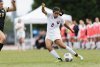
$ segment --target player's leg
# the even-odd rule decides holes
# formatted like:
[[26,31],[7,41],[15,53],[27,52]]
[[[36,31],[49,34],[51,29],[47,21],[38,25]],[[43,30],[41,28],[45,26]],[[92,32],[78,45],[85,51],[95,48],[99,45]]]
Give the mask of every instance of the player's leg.
[[52,44],[53,42],[51,40],[47,39],[45,40],[46,46],[46,47],[53,56],[59,60],[62,61],[62,60],[55,50],[52,48]]
[[0,52],[2,48],[4,44],[3,44],[6,38],[3,32],[1,30],[0,33]]
[[61,47],[62,48],[66,49],[72,54],[77,57],[80,57],[81,60],[83,60],[83,57],[80,55],[76,53],[76,52],[66,45],[65,46],[61,39],[57,39],[56,41],[55,39],[55,43]]
[[86,49],[90,49],[91,46],[90,41],[90,37],[89,37],[85,45]]
[[21,50],[22,50],[22,47],[20,38],[18,38],[18,49]]
[[17,32],[18,39],[19,45],[20,46],[18,46],[20,50],[25,50],[25,32],[23,31],[19,31],[21,32]]
[[95,44],[94,39],[91,38],[90,45],[91,43],[91,49],[95,49],[96,45]]
[[77,53],[71,49],[71,48],[66,45],[63,45],[65,44],[61,41],[63,40],[58,39],[54,41],[56,42],[55,43],[60,46],[60,47],[68,50],[71,54],[75,55]]
[[25,50],[25,46],[24,39],[25,41],[24,37],[21,37],[19,40],[20,45],[22,50]]

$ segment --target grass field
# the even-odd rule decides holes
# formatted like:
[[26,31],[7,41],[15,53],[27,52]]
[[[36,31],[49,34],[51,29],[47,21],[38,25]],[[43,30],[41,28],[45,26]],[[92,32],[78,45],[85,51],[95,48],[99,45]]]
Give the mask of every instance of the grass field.
[[[53,62],[57,60],[51,56],[47,50],[30,50],[28,51],[23,51],[25,52],[21,51],[4,51],[0,52],[0,67],[100,67],[100,50],[76,50],[77,52],[84,56],[84,60],[82,61],[79,59],[74,57],[73,61],[71,62],[64,62],[54,63],[56,62]],[[63,54],[67,51],[63,50],[57,50],[57,51],[63,58]]]

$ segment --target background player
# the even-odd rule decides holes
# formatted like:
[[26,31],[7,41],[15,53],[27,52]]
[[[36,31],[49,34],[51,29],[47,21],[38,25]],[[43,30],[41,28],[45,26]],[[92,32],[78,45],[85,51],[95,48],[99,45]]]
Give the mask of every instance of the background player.
[[47,31],[45,40],[46,46],[49,51],[54,57],[58,59],[58,61],[63,61],[57,53],[52,47],[52,44],[53,42],[63,48],[66,49],[75,56],[78,57],[80,57],[81,60],[83,60],[83,57],[82,56],[78,54],[69,47],[64,45],[64,44],[61,38],[60,29],[59,30],[60,24],[66,25],[64,26],[66,27],[72,31],[72,32],[74,31],[70,29],[67,22],[64,23],[64,22],[60,15],[59,16],[60,12],[60,8],[57,7],[53,8],[53,14],[50,14],[45,11],[45,5],[46,4],[42,3],[42,11],[47,17],[47,21],[48,19],[47,24]]
[[12,1],[12,7],[10,7],[4,8],[3,6],[3,2],[4,1],[0,0],[0,52],[4,44],[4,42],[6,38],[3,32],[4,26],[4,22],[5,24],[4,19],[5,21],[6,12],[9,12],[17,10],[16,9],[15,1],[13,0]]
[[24,50],[25,50],[25,42],[24,44],[25,36],[25,26],[21,19],[20,18],[16,24],[15,23],[15,28],[17,33],[17,37],[19,45],[18,44],[19,49]]

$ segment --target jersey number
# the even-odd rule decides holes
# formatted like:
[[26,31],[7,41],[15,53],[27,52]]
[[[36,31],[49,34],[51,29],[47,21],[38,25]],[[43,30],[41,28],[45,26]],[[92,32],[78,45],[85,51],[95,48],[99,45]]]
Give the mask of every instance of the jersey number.
[[4,13],[0,13],[0,17],[4,17]]
[[51,26],[52,28],[54,25],[54,23],[52,23]]
[[[52,28],[54,25],[54,23],[52,23],[51,26]],[[57,24],[61,23],[59,22],[58,20]]]

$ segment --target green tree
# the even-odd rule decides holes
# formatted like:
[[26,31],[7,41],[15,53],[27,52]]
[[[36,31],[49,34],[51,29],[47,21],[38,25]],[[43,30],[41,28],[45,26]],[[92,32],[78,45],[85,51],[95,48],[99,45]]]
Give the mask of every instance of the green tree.
[[13,21],[12,23],[10,17],[7,16],[5,20],[4,32],[7,34],[10,33],[14,32],[13,31]]
[[77,20],[87,18],[88,17],[93,19],[93,18],[97,16],[100,17],[100,0],[34,0],[34,4],[32,6],[33,10],[34,9],[40,6],[43,1],[49,9],[50,7],[51,9],[55,6],[57,6],[66,11],[64,12],[67,14],[68,14],[72,15],[74,19],[75,17]]

